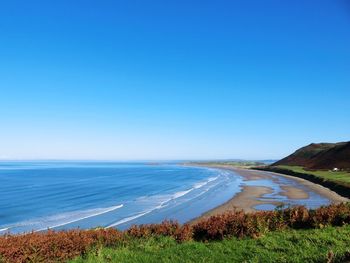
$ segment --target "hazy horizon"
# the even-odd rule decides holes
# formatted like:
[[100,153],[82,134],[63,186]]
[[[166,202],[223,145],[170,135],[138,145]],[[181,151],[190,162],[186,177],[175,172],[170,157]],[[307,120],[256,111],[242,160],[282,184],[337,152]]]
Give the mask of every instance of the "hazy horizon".
[[39,1],[14,1],[0,3],[0,126],[0,160],[113,160],[117,161],[160,160],[192,160],[237,159],[258,160],[279,159],[312,142],[330,142],[349,141],[350,121],[350,5],[344,1],[243,1],[232,3],[228,1],[125,1],[76,1],[43,2]]
[[88,159],[0,159],[0,162],[107,162],[124,163],[128,163],[128,162],[132,163],[141,162],[139,163],[146,162],[144,163],[151,162],[158,162],[162,163],[171,162],[182,162],[209,161],[276,161],[279,159],[241,159],[231,158],[229,159],[123,159]]

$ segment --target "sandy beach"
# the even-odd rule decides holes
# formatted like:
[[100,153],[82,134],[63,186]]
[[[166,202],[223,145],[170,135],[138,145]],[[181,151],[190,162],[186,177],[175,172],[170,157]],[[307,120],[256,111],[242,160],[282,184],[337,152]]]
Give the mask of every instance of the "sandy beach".
[[[343,197],[325,187],[313,183],[306,180],[286,175],[269,172],[238,168],[226,165],[204,165],[207,167],[224,169],[233,171],[243,177],[244,181],[265,180],[270,180],[276,182],[276,177],[283,177],[296,182],[298,186],[281,185],[280,187],[282,191],[278,195],[285,196],[289,200],[302,199],[308,199],[311,191],[325,198],[329,199],[331,203],[339,203],[349,201],[349,199]],[[274,199],[262,198],[264,195],[273,193],[273,189],[269,187],[256,185],[246,185],[242,187],[242,191],[223,204],[213,209],[208,211],[199,217],[191,221],[191,224],[214,215],[220,214],[227,211],[239,210],[243,210],[246,212],[252,212],[256,211],[255,207],[259,205],[268,206],[270,205],[275,206],[282,204]]]

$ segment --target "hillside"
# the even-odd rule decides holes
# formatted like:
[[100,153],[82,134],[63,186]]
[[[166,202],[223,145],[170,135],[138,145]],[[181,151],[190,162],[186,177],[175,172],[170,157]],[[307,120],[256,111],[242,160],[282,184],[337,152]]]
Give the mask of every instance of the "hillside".
[[315,170],[327,170],[332,169],[336,167],[340,169],[350,170],[350,142],[342,142],[338,143],[319,143],[317,144],[313,143],[299,149],[292,154],[271,165],[274,166],[279,166],[283,165],[292,166],[301,166],[306,169]]

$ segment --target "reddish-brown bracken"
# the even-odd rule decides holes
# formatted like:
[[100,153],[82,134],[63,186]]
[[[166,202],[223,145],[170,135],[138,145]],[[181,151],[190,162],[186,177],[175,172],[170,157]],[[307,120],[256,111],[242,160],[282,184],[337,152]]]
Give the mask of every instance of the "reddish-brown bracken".
[[251,213],[245,213],[242,211],[229,212],[205,219],[193,225],[181,225],[175,221],[165,221],[160,224],[156,224],[133,226],[124,232],[113,229],[76,230],[62,231],[48,231],[37,233],[30,233],[22,235],[5,235],[0,238],[0,261],[15,263],[26,262],[62,262],[80,255],[84,255],[90,249],[97,246],[117,246],[121,244],[126,244],[132,238],[144,238],[161,235],[171,237],[180,242],[193,239],[199,241],[221,240],[225,238],[236,237],[238,238],[247,237],[257,238],[268,231],[281,230],[288,228],[321,228],[325,226],[341,226],[350,223],[350,203],[344,204],[332,205],[313,210],[309,210],[302,206],[272,211],[262,211]]

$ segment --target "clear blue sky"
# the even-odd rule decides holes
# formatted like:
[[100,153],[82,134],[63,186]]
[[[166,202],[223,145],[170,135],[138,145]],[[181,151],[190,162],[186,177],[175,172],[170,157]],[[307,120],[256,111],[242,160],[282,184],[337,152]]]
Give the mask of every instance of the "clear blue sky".
[[350,4],[347,0],[233,1],[193,1],[187,0],[165,1],[124,0],[120,1],[34,1],[10,1],[0,2],[0,159],[112,159],[119,160],[142,159],[242,158],[255,159],[280,158],[299,147],[312,142],[350,140]]

